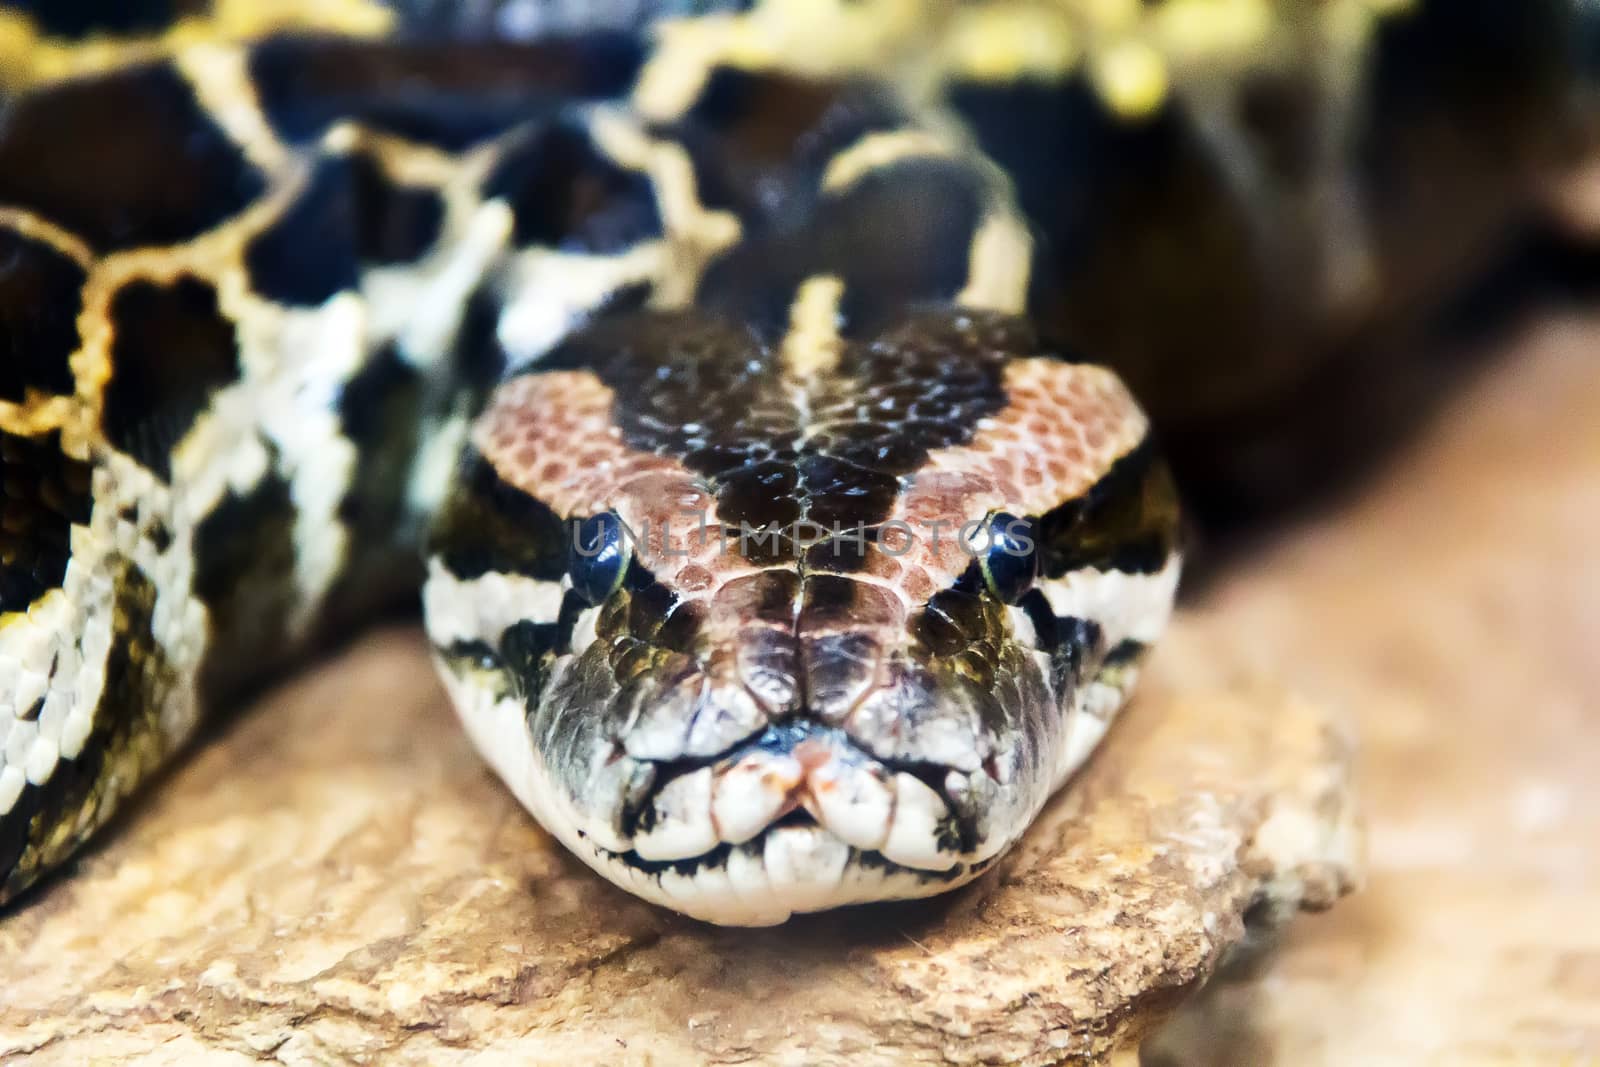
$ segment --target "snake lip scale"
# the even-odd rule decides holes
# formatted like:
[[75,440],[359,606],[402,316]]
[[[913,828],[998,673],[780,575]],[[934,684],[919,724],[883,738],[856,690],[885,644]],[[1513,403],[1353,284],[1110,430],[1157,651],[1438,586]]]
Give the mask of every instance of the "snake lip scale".
[[[732,792],[743,804],[729,804],[731,818],[722,819],[715,803],[711,812],[713,826],[721,843],[741,843],[780,825],[823,825],[840,838],[871,850],[883,850],[884,825],[851,823],[863,805],[858,795],[865,789],[886,791],[885,782],[903,774],[930,791],[948,814],[941,820],[954,848],[971,848],[978,838],[976,819],[971,811],[962,814],[945,783],[952,771],[939,765],[872,759],[842,733],[806,720],[794,720],[766,728],[760,737],[711,762],[692,761],[658,767],[655,782],[632,809],[624,812],[624,824],[636,841],[635,854],[641,853],[640,836],[648,838],[664,806],[661,796],[675,781],[712,770],[714,797],[721,791]],[[659,854],[645,858],[675,859],[658,844],[644,849]],[[760,793],[765,803],[757,807],[740,794]]]
[[[567,4],[558,26],[510,18],[502,6],[345,0],[215,5],[21,5],[0,4],[0,905],[61,867],[217,713],[403,594],[415,595],[448,698],[479,753],[550,835],[623,890],[715,924],[767,925],[804,911],[945,892],[992,868],[1100,745],[1168,621],[1181,571],[1178,496],[1155,430],[1199,426],[1287,376],[1295,338],[1382,316],[1373,278],[1435,284],[1459,243],[1400,240],[1421,188],[1493,170],[1454,131],[1504,121],[1510,138],[1531,125],[1458,78],[1419,94],[1474,48],[1527,75],[1531,108],[1569,57],[1570,12],[1555,0],[1497,8],[1432,1],[1263,5],[1252,22],[1231,5],[1028,3],[738,3],[701,16],[590,19]],[[1473,202],[1438,196],[1464,241]]]

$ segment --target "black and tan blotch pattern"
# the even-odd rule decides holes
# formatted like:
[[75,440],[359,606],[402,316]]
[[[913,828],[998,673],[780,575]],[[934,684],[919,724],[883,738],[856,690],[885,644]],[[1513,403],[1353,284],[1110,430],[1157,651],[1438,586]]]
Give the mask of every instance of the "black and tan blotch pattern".
[[[1144,645],[1091,616],[1074,574],[1158,584],[1175,550],[1174,485],[1124,390],[1079,361],[1110,361],[1149,405],[1192,497],[1232,502],[1249,474],[1273,499],[1294,490],[1368,383],[1339,346],[1421,317],[1512,221],[1572,85],[1569,5],[1546,0],[1509,7],[1447,1],[1270,5],[1257,43],[1175,63],[1162,25],[1180,5],[1145,4],[1109,32],[1105,5],[937,4],[909,22],[880,0],[811,8],[812,33],[788,33],[763,4],[289,3],[219,19],[208,0],[0,2],[0,710],[10,735],[0,741],[0,902],[19,894],[72,852],[210,709],[418,577],[421,531],[438,511],[427,553],[461,584],[502,576],[570,586],[569,520],[678,497],[730,524],[780,528],[772,538],[668,568],[651,549],[630,560],[606,602],[593,608],[565,589],[552,613],[440,651],[455,665],[493,672],[528,706],[530,738],[572,789],[608,751],[665,767],[654,789],[738,743],[795,744],[794,722],[820,724],[945,792],[938,848],[964,855],[1006,812],[933,778],[957,762],[970,783],[1044,779],[1067,703],[1137,664]],[[1007,605],[968,560],[935,552],[898,562],[876,538],[896,518],[980,519],[1017,502],[1040,533],[1037,586]],[[1032,238],[1016,301],[971,286],[998,216]],[[971,29],[1021,15],[1039,30],[1024,50],[972,49]],[[908,144],[838,180],[836,164],[871,138],[903,133]],[[650,790],[631,780],[595,816],[638,825]],[[799,522],[867,531],[806,546],[783,528]],[[883,31],[884,55],[863,58],[844,29]],[[467,424],[505,373],[499,423]],[[725,16],[663,29],[655,19],[714,8]],[[1328,417],[1298,418],[1311,395],[1333,397]],[[639,481],[606,489],[610,461]],[[1191,67],[1216,91],[1188,93]],[[184,48],[209,26],[216,48]]]
[[[644,55],[638,39],[613,33],[525,45],[380,45],[340,37],[282,36],[234,52],[227,70],[160,56],[159,33],[194,10],[150,5],[136,10],[33,13],[43,40],[111,33],[144,59],[18,95],[0,127],[0,623],[0,695],[11,734],[0,826],[0,900],[16,895],[68,854],[192,730],[196,711],[217,710],[336,622],[361,618],[419,579],[415,537],[421,526],[415,464],[433,434],[481,395],[505,361],[493,341],[498,296],[485,276],[439,348],[418,348],[400,332],[375,336],[339,326],[371,306],[365,280],[375,271],[413,280],[421,313],[448,233],[490,199],[506,202],[514,219],[508,246],[615,252],[662,234],[650,183],[596,150],[576,109],[623,93]],[[500,135],[496,164],[467,179],[470,155]],[[42,698],[13,709],[10,693],[31,690],[42,684]],[[110,617],[111,649],[96,643]],[[85,590],[112,588],[104,605]]]

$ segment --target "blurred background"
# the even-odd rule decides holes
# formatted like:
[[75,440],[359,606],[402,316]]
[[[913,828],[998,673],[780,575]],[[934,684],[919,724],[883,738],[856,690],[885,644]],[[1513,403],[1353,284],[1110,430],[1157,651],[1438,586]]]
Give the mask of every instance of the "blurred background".
[[[829,74],[826,45],[858,34],[874,70],[902,71],[966,122],[979,142],[1009,169],[1038,231],[1032,311],[1059,346],[1117,366],[1152,413],[1190,506],[1194,565],[1181,624],[1226,631],[1241,673],[1269,675],[1345,714],[1360,738],[1370,847],[1367,885],[1325,916],[1294,923],[1279,952],[1242,961],[1145,1052],[1147,1064],[1600,1063],[1600,357],[1600,162],[1593,153],[1600,14],[1583,0],[1004,0],[813,2],[763,4],[799,66]],[[202,0],[82,3],[0,2],[0,87],[14,93],[159,39],[174,18],[205,13]],[[423,42],[627,30],[659,15],[752,8],[737,0],[393,0],[403,31]],[[241,37],[306,19],[306,4],[217,2],[217,15]],[[369,33],[376,5],[351,0],[317,8]]]

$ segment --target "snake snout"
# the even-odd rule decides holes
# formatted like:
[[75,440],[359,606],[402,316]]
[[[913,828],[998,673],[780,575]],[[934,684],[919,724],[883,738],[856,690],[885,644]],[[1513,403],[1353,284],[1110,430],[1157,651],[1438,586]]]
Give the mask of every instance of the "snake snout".
[[860,852],[874,852],[901,866],[930,871],[947,870],[959,863],[963,842],[971,840],[970,828],[954,809],[960,805],[946,792],[946,773],[924,768],[895,768],[871,756],[838,728],[800,716],[768,727],[758,736],[713,763],[680,769],[658,779],[658,786],[640,802],[632,850],[643,859],[654,861],[684,859],[722,845],[743,845],[768,832],[821,830]]

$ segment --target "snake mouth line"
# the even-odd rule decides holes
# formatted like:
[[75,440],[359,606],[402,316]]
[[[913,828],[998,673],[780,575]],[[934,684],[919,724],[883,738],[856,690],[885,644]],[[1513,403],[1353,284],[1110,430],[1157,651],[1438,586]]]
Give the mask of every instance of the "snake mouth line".
[[621,830],[632,849],[609,854],[633,867],[710,862],[719,849],[759,844],[775,831],[812,829],[833,837],[863,855],[879,854],[885,863],[922,872],[958,872],[981,841],[974,808],[962,797],[966,774],[938,764],[876,757],[842,730],[803,716],[767,726],[760,734],[714,756],[652,764],[655,779],[623,810]]
[[[676,876],[690,878],[728,867],[736,855],[753,863],[762,863],[768,837],[784,830],[816,826],[813,821],[807,819],[790,822],[780,820],[751,840],[738,845],[723,843],[702,854],[676,860],[654,860],[643,858],[633,849],[620,852],[607,849],[591,839],[587,842],[598,858],[619,864],[648,877]],[[1002,853],[995,853],[967,863],[958,862],[944,870],[932,870],[898,864],[879,851],[849,848],[845,867],[861,871],[908,877],[927,884],[958,884],[978,875],[998,861]],[[588,837],[579,830],[579,837]]]

